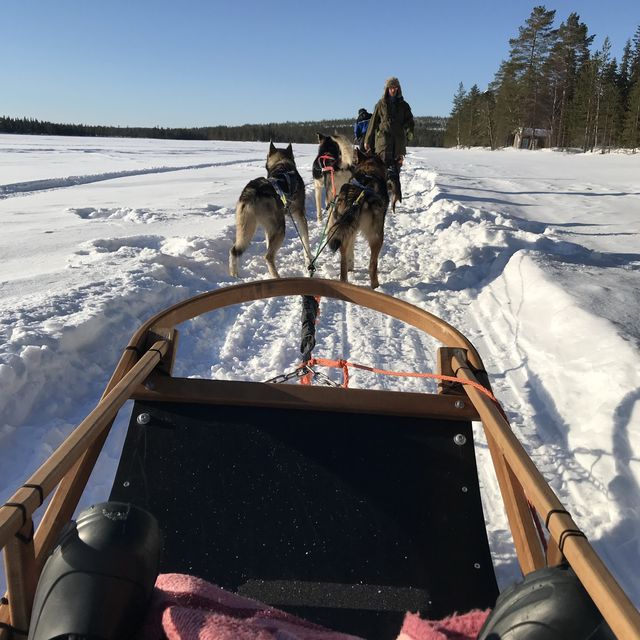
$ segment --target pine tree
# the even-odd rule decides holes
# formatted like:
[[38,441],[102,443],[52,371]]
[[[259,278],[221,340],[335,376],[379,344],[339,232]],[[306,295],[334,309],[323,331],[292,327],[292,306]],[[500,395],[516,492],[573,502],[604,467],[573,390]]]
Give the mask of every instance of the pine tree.
[[589,58],[589,47],[594,39],[594,35],[588,36],[588,27],[580,21],[579,15],[574,12],[569,15],[566,21],[561,24],[557,33],[557,39],[550,53],[545,70],[545,75],[548,79],[550,109],[549,114],[549,127],[552,133],[551,146],[566,147],[568,143],[568,111],[574,95],[578,71]]
[[466,146],[483,146],[483,142],[481,130],[481,119],[480,114],[481,92],[475,83],[471,88],[464,103],[462,122],[462,137],[465,142]]
[[570,133],[571,145],[580,147],[585,152],[593,147],[593,138],[596,107],[596,98],[600,60],[595,56],[584,64],[579,71],[574,99],[571,104],[570,115]]
[[619,89],[618,66],[615,57],[607,64],[603,64],[600,80],[600,88],[601,94],[599,118],[599,129],[600,127],[599,140],[595,143],[604,149],[617,146],[620,135],[620,126],[623,112],[621,94]]
[[495,120],[496,102],[494,92],[488,89],[480,96],[479,111],[479,129],[481,137],[481,142],[482,146],[489,146],[492,150],[497,148],[496,137],[496,129]]
[[628,97],[631,84],[630,74],[631,62],[631,41],[627,40],[624,47],[618,77],[618,86],[625,111],[627,105]]
[[629,74],[630,86],[640,81],[640,26],[638,26],[632,39],[631,56]]
[[631,41],[630,46],[628,81],[628,95],[622,135],[622,142],[625,147],[633,149],[634,153],[640,145],[640,26],[638,26]]
[[557,40],[557,30],[552,29],[555,16],[555,10],[547,10],[543,5],[534,7],[524,26],[520,27],[518,37],[509,40],[510,48],[510,56],[509,60],[515,71],[515,75],[521,87],[524,111],[524,120],[519,124],[531,128],[538,128],[549,120],[548,113],[548,105],[544,103],[546,80],[544,73],[545,65],[551,50]]
[[460,82],[456,93],[453,99],[453,104],[448,125],[445,134],[445,146],[454,146],[461,147],[462,117],[462,113],[466,97],[466,93],[462,82]]
[[628,106],[625,117],[622,138],[624,146],[635,151],[640,147],[640,81],[635,83],[632,87],[629,95]]
[[494,130],[495,145],[499,147],[510,145],[515,132],[521,125],[523,119],[522,102],[522,93],[516,75],[516,69],[510,61],[503,61],[490,87],[495,99],[494,119],[495,123]]
[[596,147],[601,145],[602,128],[601,117],[604,89],[603,83],[604,73],[604,69],[608,67],[610,63],[610,52],[611,46],[609,38],[606,36],[602,49],[598,51],[594,57],[596,63],[594,89],[594,97],[595,109],[593,127],[593,140],[591,146],[591,150]]

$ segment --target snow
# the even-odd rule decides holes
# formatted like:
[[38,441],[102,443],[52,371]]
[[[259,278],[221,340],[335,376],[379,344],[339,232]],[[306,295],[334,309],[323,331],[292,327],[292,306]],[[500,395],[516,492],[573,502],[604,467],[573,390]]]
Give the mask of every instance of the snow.
[[[459,328],[477,347],[517,436],[635,604],[640,605],[640,188],[640,155],[412,148],[402,173],[404,200],[387,218],[380,267],[381,291],[421,307]],[[227,272],[228,252],[234,236],[234,205],[245,183],[263,174],[268,144],[20,136],[0,135],[0,498],[4,503],[93,408],[131,334],[151,314],[195,294],[234,283]],[[265,380],[294,369],[299,358],[299,300],[274,299],[226,309],[182,326],[176,374],[209,378]],[[421,333],[387,317],[334,300],[322,300],[315,355],[401,371],[434,371],[436,343]],[[476,450],[489,536],[501,587],[520,577],[481,429],[476,428]],[[111,433],[79,508],[107,498],[129,418],[123,409]],[[383,377],[353,369],[352,387],[435,391],[434,382],[422,379]],[[311,174],[315,145],[293,145],[299,169],[305,181],[312,247],[319,246],[322,228],[315,220]],[[302,246],[291,224],[276,260],[282,276],[304,276]],[[240,263],[241,281],[267,278],[263,233],[259,231]],[[368,287],[367,253],[359,243],[351,282]],[[320,256],[317,277],[338,278],[339,259],[327,251]]]

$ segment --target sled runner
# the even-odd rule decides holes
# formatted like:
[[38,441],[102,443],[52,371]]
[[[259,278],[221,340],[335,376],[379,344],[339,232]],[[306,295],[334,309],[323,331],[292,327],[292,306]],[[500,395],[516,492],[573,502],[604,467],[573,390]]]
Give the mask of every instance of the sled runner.
[[[98,405],[31,478],[0,509],[0,545],[3,549],[8,593],[0,604],[0,639],[120,638],[138,636],[157,574],[191,574],[245,598],[263,603],[274,620],[301,620],[373,640],[396,637],[408,610],[432,620],[472,610],[493,609],[480,638],[526,625],[537,626],[527,638],[640,638],[640,615],[516,439],[493,396],[478,352],[460,332],[428,312],[370,289],[331,280],[292,278],[246,283],[202,294],[161,312],[145,323],[131,338]],[[208,380],[173,376],[179,324],[221,308],[255,300],[286,296],[321,296],[369,308],[413,326],[438,340],[438,393],[413,393],[243,381]],[[474,451],[473,421],[482,423],[525,582],[499,596],[484,521]],[[115,415],[129,399],[134,401],[126,439],[108,501],[71,519]],[[34,533],[34,513],[47,507]]]

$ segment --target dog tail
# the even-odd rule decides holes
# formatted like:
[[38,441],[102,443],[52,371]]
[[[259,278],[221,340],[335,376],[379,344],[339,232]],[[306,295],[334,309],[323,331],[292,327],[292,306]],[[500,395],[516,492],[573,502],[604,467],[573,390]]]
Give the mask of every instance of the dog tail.
[[232,277],[238,277],[238,265],[240,256],[244,253],[252,239],[257,225],[255,215],[253,209],[255,204],[251,199],[246,197],[245,189],[237,203],[236,208],[236,227],[235,242],[229,251],[229,272]]
[[351,203],[345,210],[342,203],[338,203],[334,210],[335,215],[333,220],[333,224],[330,225],[328,246],[334,252],[338,250],[341,246],[357,232],[359,219],[360,207]]
[[242,255],[247,248],[255,232],[255,224],[254,217],[249,209],[253,207],[253,202],[241,199],[237,202],[236,209],[236,237],[235,242],[231,250],[232,255],[238,257]]

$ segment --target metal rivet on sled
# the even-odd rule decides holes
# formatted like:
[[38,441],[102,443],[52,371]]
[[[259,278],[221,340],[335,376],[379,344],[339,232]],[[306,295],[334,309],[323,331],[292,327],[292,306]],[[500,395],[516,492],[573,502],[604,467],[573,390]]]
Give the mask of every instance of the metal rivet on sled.
[[465,435],[460,433],[455,435],[453,439],[455,444],[459,446],[461,446],[465,444],[467,440]]
[[454,407],[457,409],[462,409],[465,407],[465,403],[461,400],[456,400],[454,403]]
[[461,490],[463,493],[467,493],[468,491],[468,487],[464,486],[462,486]]
[[480,569],[481,567],[480,563],[476,562],[477,563],[473,563],[475,564],[473,565],[475,569]]
[[129,487],[130,486],[130,482],[127,480],[123,482],[123,486],[125,487]]
[[151,417],[149,413],[142,413],[138,415],[137,419],[137,423],[141,425],[145,425],[147,424],[151,421]]

